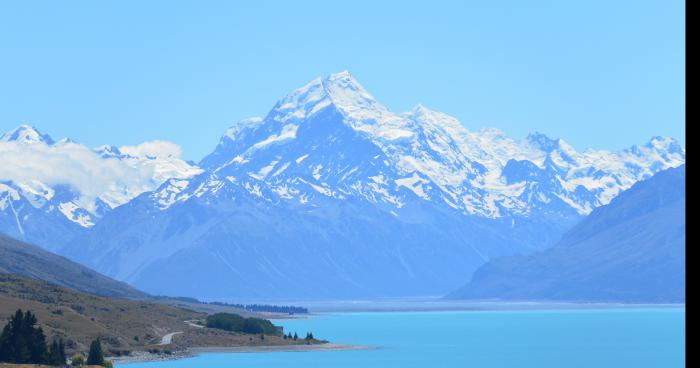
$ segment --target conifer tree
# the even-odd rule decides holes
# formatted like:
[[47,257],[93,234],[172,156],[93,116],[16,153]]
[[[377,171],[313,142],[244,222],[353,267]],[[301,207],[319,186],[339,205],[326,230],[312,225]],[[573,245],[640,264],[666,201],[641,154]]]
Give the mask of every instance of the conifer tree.
[[4,327],[0,336],[0,362],[40,364],[46,363],[48,359],[48,355],[45,336],[41,327],[36,327],[37,321],[36,317],[29,311],[17,310],[10,320]]
[[99,338],[98,339],[91,341],[90,348],[87,360],[87,365],[104,365],[104,356],[102,350],[101,344]]
[[60,355],[59,358],[62,363],[63,364],[65,364],[67,362],[67,358],[65,350],[65,344],[63,340],[64,339],[59,339],[59,351]]
[[66,361],[65,346],[62,339],[58,340],[54,340],[51,345],[49,349],[48,358],[48,363],[52,365],[65,365]]
[[54,340],[51,344],[49,348],[48,359],[48,363],[54,365],[58,365],[58,360],[60,359],[58,351],[58,344],[56,340]]

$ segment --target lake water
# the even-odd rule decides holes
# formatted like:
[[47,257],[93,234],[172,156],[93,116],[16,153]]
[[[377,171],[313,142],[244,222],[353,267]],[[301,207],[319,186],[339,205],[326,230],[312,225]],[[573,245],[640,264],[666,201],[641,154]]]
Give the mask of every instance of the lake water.
[[391,312],[332,314],[306,319],[275,321],[285,327],[285,331],[297,332],[302,337],[310,330],[317,337],[337,343],[379,346],[378,350],[254,353],[213,353],[176,361],[136,364],[128,364],[129,368],[191,367],[195,368],[238,367],[281,367],[288,368],[329,367],[333,368],[416,367],[476,367],[480,368],[501,367],[543,368],[580,367],[635,367],[685,367],[685,308],[665,308],[661,309],[616,309],[541,311],[471,311],[449,312]]

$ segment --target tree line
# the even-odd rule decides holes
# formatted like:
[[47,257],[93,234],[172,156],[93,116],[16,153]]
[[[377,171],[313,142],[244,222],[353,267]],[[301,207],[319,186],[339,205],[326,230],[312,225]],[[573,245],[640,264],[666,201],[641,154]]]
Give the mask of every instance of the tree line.
[[[290,331],[288,334],[283,334],[283,337],[285,340],[290,339],[296,341],[300,338],[296,332],[292,335]],[[308,342],[315,339],[312,332],[307,332],[305,339]]]
[[66,365],[65,345],[62,339],[55,340],[49,345],[47,345],[46,337],[42,328],[37,326],[37,320],[35,315],[30,311],[17,310],[4,327],[0,336],[0,362],[41,364],[56,365]]
[[[49,345],[42,328],[37,325],[38,321],[35,315],[28,309],[25,313],[20,309],[12,315],[0,334],[0,362],[23,364],[43,364],[57,366],[65,366],[67,362],[64,340],[55,338]],[[95,339],[91,344],[87,362],[80,356],[72,358],[74,366],[84,364],[92,365],[111,366],[111,362],[105,360],[99,339]]]
[[255,304],[234,304],[219,302],[209,302],[204,304],[227,306],[242,309],[249,311],[258,312],[283,313],[288,314],[307,314],[309,313],[307,308],[296,306],[283,306],[277,305]]
[[188,297],[181,297],[165,296],[160,295],[153,298],[162,300],[175,300],[190,303],[215,305],[232,307],[254,312],[269,312],[274,313],[297,314],[308,314],[309,312],[307,308],[298,306],[294,306],[259,304],[226,303],[224,302],[203,302],[196,298]]

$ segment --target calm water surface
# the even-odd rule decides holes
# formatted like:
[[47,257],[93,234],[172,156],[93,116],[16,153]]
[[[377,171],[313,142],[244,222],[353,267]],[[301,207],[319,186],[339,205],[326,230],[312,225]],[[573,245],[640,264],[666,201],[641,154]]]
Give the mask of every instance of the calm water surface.
[[667,308],[663,309],[564,310],[560,311],[472,311],[450,312],[396,312],[333,314],[306,319],[275,321],[285,327],[285,331],[297,332],[302,337],[310,330],[317,337],[338,343],[380,346],[377,350],[275,353],[213,353],[176,361],[130,364],[124,367],[133,368],[190,367],[194,368],[239,367],[282,367],[286,368],[333,367],[371,368],[378,367],[475,367],[479,368],[502,367],[552,368],[571,367],[665,367],[683,367],[685,363],[685,308]]

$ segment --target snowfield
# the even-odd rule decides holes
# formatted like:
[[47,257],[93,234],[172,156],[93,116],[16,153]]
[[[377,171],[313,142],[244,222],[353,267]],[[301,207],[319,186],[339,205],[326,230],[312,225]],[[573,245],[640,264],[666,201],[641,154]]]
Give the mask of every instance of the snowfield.
[[[105,186],[106,191],[94,196],[94,205],[79,206],[85,195],[69,186],[76,193],[54,204],[43,194],[61,189],[56,184],[25,191],[8,176],[0,187],[0,204],[3,230],[16,234],[30,234],[16,208],[38,210],[31,216],[50,216],[50,207],[73,201],[76,207],[64,205],[59,216],[85,230],[68,234],[60,252],[152,293],[216,297],[331,297],[439,295],[464,284],[479,265],[496,256],[530,252],[550,246],[573,224],[635,183],[665,169],[684,164],[686,150],[671,138],[653,137],[649,142],[620,151],[586,150],[580,153],[564,141],[535,133],[521,140],[511,138],[496,129],[470,131],[454,117],[419,105],[405,113],[393,113],[373,98],[347,71],[314,80],[279,100],[264,118],[244,119],[226,130],[214,151],[195,167],[175,157],[128,156],[113,146],[96,151],[98,156],[142,173],[142,180],[126,185],[118,181]],[[33,141],[39,133],[10,133],[3,141]]]

